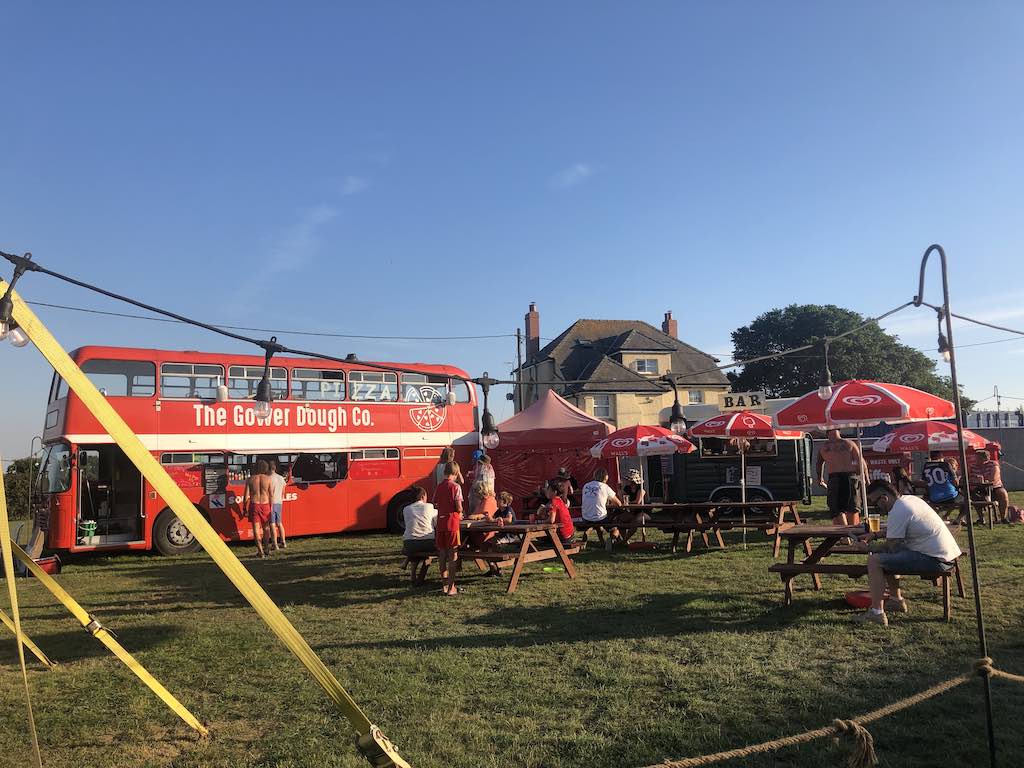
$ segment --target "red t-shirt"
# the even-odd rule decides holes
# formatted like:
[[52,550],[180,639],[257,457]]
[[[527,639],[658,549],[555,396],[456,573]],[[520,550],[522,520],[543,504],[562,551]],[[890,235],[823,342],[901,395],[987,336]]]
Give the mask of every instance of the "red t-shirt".
[[558,535],[564,540],[573,536],[575,531],[569,510],[562,499],[557,496],[551,500],[551,507],[554,512],[554,520],[558,527],[557,530]]
[[444,517],[456,513],[463,503],[463,495],[462,490],[457,483],[447,477],[437,488],[433,497],[433,503],[437,510],[439,518]]

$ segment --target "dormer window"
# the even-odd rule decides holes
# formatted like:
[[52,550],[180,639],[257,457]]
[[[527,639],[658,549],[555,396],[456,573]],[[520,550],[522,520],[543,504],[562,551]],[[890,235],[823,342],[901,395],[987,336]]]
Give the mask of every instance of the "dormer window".
[[634,370],[638,373],[645,374],[658,375],[659,373],[658,359],[639,359],[634,362]]

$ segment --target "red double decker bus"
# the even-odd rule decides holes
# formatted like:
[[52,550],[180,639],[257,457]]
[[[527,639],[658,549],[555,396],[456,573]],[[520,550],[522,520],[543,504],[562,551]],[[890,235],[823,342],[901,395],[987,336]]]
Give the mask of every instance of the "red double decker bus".
[[[378,529],[402,530],[400,517],[410,484],[433,486],[433,473],[443,448],[454,445],[458,460],[466,462],[478,443],[475,389],[460,369],[442,365],[380,363],[403,371],[387,371],[354,358],[345,364],[277,356],[269,369],[274,401],[270,416],[257,419],[254,397],[265,367],[262,356],[91,346],[76,350],[71,356],[226,542],[252,540],[252,531],[241,505],[245,482],[259,459],[275,459],[286,480],[282,523],[290,536]],[[38,480],[49,516],[36,524],[46,529],[49,548],[77,552],[155,548],[166,555],[194,551],[199,544],[59,376],[53,376],[42,437],[45,450]]]

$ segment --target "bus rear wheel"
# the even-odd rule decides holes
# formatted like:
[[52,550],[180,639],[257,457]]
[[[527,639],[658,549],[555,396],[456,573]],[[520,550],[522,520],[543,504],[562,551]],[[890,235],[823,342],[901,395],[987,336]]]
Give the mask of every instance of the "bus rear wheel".
[[387,529],[389,533],[404,534],[405,525],[403,512],[405,507],[416,500],[410,491],[406,490],[399,493],[394,496],[389,503],[387,509]]
[[165,509],[158,516],[153,527],[153,545],[162,555],[177,555],[190,553],[196,551],[200,548],[198,540],[170,509]]

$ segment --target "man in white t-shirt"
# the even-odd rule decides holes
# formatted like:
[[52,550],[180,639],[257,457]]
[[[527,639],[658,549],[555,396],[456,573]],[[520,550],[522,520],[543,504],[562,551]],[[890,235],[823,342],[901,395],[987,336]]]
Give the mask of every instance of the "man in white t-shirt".
[[[948,568],[963,553],[945,522],[924,499],[911,495],[901,495],[894,485],[886,480],[875,480],[867,489],[868,502],[881,513],[889,515],[884,539],[881,534],[869,533],[860,538],[869,542],[868,573],[872,604],[866,612],[857,617],[858,621],[889,625],[883,606],[883,599],[899,612],[908,613],[908,603],[901,594],[895,574],[932,573]],[[887,600],[884,596],[887,582],[890,594]]]
[[438,513],[433,504],[427,502],[427,493],[425,489],[419,486],[414,486],[411,490],[415,501],[403,508],[404,531],[403,536],[403,552],[407,555],[434,551],[436,549],[435,532]]
[[274,549],[287,548],[287,544],[283,524],[283,497],[286,484],[286,479],[278,473],[278,463],[274,460],[269,461],[271,472],[270,478],[271,486],[271,517],[269,529]]
[[[597,523],[607,520],[608,516],[608,506],[622,506],[620,501],[611,487],[607,484],[608,474],[607,470],[603,468],[598,468],[593,475],[594,479],[583,486],[582,493],[582,519],[588,522]],[[608,528],[609,537],[605,546],[610,549],[612,538],[619,535],[617,528]]]

